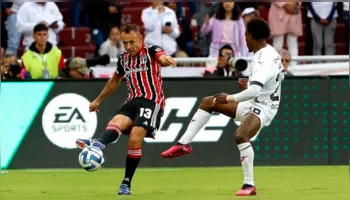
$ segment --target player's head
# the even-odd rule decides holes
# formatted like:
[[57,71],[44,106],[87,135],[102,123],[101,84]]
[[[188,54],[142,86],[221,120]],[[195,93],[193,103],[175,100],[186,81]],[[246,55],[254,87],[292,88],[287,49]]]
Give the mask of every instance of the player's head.
[[218,67],[224,67],[228,66],[229,57],[233,57],[234,55],[234,53],[232,47],[229,45],[225,45],[221,47],[219,51],[218,60]]
[[260,18],[253,18],[248,22],[245,35],[246,39],[246,41],[249,51],[253,51],[259,45],[263,42],[265,43],[267,38],[270,36],[271,31],[269,26],[267,22]]
[[35,41],[37,45],[42,46],[46,45],[46,44],[48,40],[49,35],[48,34],[48,27],[46,25],[42,24],[38,24],[34,27],[33,32],[34,32],[33,35]]
[[142,46],[143,40],[141,33],[140,35],[140,30],[138,26],[133,24],[128,24],[124,26],[121,31],[121,38],[123,42],[124,47],[127,52],[128,53],[132,56],[136,56],[140,50]]

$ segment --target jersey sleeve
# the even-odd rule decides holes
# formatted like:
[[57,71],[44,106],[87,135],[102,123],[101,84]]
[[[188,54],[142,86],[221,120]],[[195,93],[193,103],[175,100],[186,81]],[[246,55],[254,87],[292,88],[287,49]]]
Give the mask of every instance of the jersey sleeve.
[[159,57],[163,55],[166,55],[165,51],[162,48],[158,46],[154,45],[155,46],[150,46],[149,49],[149,53],[152,58],[157,60],[158,61],[159,61]]
[[124,58],[123,54],[118,57],[117,65],[116,69],[114,73],[114,76],[119,79],[123,78],[125,74],[124,67]]
[[252,65],[252,73],[251,80],[248,81],[250,81],[250,85],[258,85],[262,87],[263,87],[266,82],[270,79],[270,71],[267,65],[269,64],[262,61],[258,61]]

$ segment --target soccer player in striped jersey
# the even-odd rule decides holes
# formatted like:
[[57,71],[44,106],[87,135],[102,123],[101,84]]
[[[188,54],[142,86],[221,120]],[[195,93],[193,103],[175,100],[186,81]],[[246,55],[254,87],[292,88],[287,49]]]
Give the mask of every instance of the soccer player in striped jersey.
[[90,112],[98,111],[99,104],[114,91],[117,89],[122,79],[126,79],[128,94],[126,101],[114,117],[108,124],[106,129],[98,139],[79,139],[76,141],[78,148],[84,148],[88,146],[95,146],[103,150],[105,146],[117,140],[121,133],[129,135],[128,148],[128,153],[126,161],[125,175],[118,192],[119,195],[131,195],[131,181],[142,156],[141,144],[145,137],[154,138],[156,131],[159,127],[165,104],[165,100],[162,85],[161,66],[175,66],[176,64],[172,57],[168,56],[161,48],[157,46],[145,45],[138,26],[131,24],[124,26],[121,32],[121,36],[126,52],[119,56],[116,70],[113,76],[107,83],[105,87],[98,97],[90,104]]

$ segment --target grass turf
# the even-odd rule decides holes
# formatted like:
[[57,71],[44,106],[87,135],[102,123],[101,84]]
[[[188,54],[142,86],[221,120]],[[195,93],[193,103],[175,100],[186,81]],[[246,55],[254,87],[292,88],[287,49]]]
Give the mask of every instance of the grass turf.
[[234,194],[242,185],[242,173],[240,167],[230,168],[188,168],[150,169],[138,169],[134,178],[132,188],[132,196],[118,196],[116,192],[123,177],[124,169],[101,169],[100,171],[90,173],[80,169],[64,170],[10,170],[5,173],[0,175],[1,199],[12,200],[42,199],[67,200],[94,200],[98,199],[149,200],[224,200],[241,199],[282,200],[349,200],[349,166],[305,166],[301,167],[255,167],[255,180],[258,191],[257,197],[235,197]]

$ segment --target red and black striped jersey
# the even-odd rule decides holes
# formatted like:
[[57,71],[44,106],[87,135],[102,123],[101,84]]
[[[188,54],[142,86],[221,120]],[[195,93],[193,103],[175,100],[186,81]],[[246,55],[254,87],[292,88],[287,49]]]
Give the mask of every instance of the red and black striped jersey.
[[158,61],[159,57],[166,54],[161,48],[157,46],[147,45],[143,45],[138,55],[134,57],[132,57],[126,52],[120,55],[118,59],[117,67],[114,74],[118,78],[125,78],[127,83],[128,93],[127,101],[136,98],[145,98],[153,101],[164,109],[165,102],[162,85],[161,65]]

